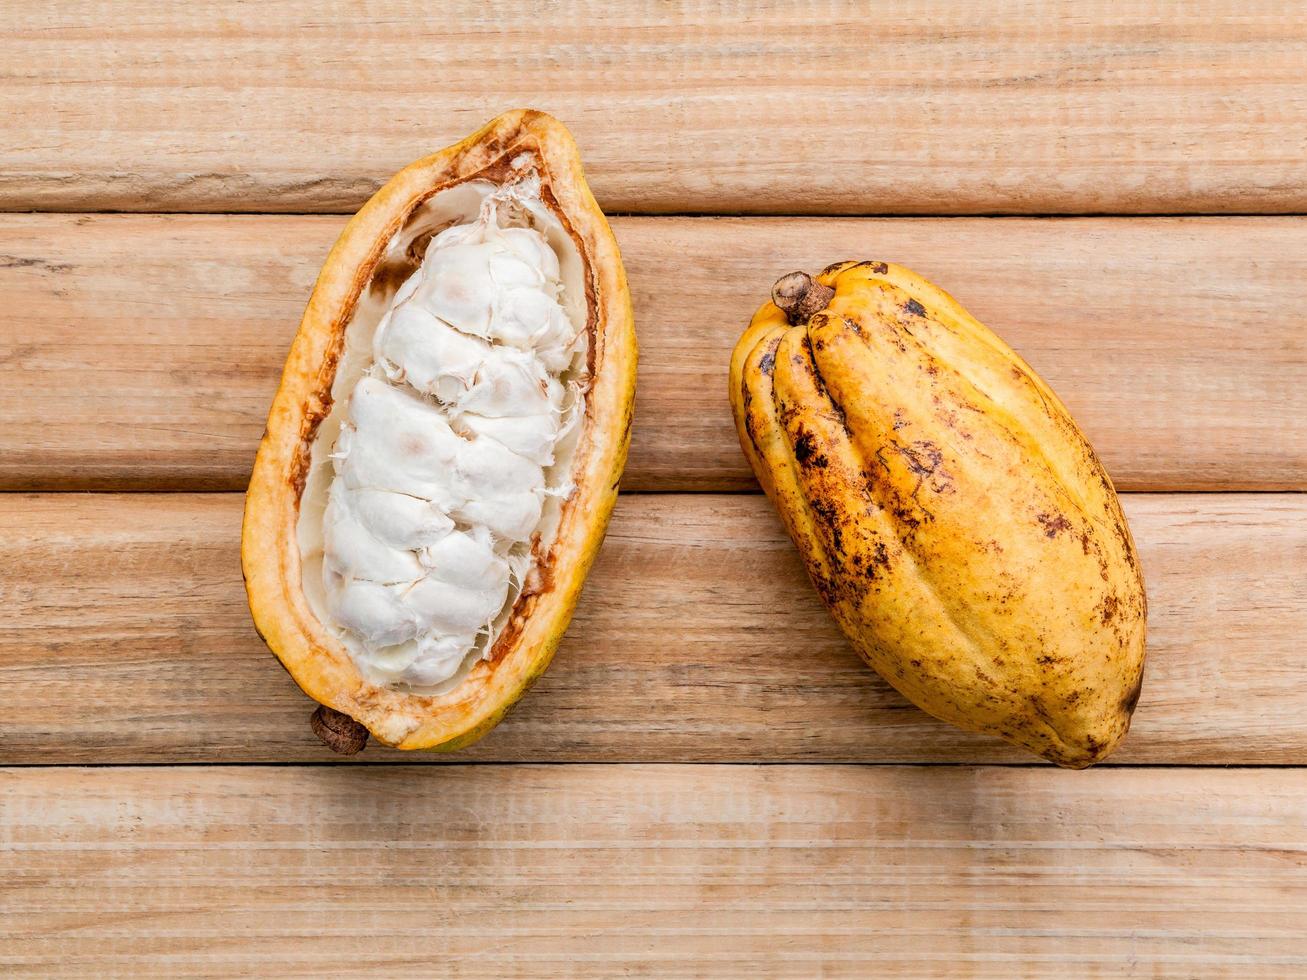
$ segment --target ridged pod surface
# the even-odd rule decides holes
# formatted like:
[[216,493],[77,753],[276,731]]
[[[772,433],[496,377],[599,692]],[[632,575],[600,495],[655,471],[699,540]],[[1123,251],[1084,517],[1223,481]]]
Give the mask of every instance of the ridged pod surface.
[[901,266],[880,262],[843,262],[812,278],[798,272],[782,279],[733,350],[729,394],[743,451],[802,555],[815,588],[863,659],[915,705],[964,729],[994,734],[1065,767],[1083,768],[1103,759],[1125,735],[1142,686],[1147,602],[1134,544],[1111,481],[1062,403],[1022,359],[943,291]]
[[[455,749],[471,743],[491,729],[548,664],[569,621],[614,504],[628,446],[635,380],[636,346],[629,292],[615,238],[586,184],[576,146],[561,123],[538,111],[508,112],[463,141],[407,167],[382,187],[348,224],[325,262],[292,346],[247,491],[241,558],[251,611],[259,633],[302,689],[322,706],[313,717],[313,730],[336,751],[357,752],[369,736],[403,749]],[[315,441],[335,402],[345,402],[332,383],[352,353],[345,336],[362,308],[375,317],[420,263],[427,241],[452,222],[431,217],[440,199],[464,201],[473,186],[501,186],[524,178],[538,181],[538,196],[579,268],[573,293],[587,337],[588,364],[583,377],[584,415],[571,429],[568,471],[559,476],[573,489],[562,497],[547,531],[532,540],[532,570],[503,614],[483,656],[444,688],[426,692],[370,682],[360,671],[340,633],[325,622],[306,593],[309,583],[300,533],[301,504],[321,452]],[[367,348],[371,340],[365,335],[353,348]]]

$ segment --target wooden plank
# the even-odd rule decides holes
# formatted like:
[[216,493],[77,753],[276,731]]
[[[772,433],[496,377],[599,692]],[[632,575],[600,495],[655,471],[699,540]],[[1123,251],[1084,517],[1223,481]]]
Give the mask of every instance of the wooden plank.
[[[1307,486],[1307,219],[991,219],[805,220],[648,218],[616,221],[634,292],[643,358],[627,489],[744,490],[755,486],[736,441],[724,390],[729,349],[778,274],[850,256],[895,258],[942,284],[1014,344],[1066,399],[1122,489],[1299,489]],[[309,217],[0,215],[0,292],[9,303],[0,327],[0,489],[243,489],[285,353],[314,277],[343,219]]]
[[[570,632],[549,672],[494,734],[453,760],[1011,762],[1029,758],[989,738],[959,732],[916,711],[858,662],[816,598],[764,497],[750,495],[624,495]],[[0,670],[13,696],[0,717],[0,763],[309,761],[333,758],[308,731],[310,704],[261,644],[249,623],[237,554],[241,499],[235,495],[0,496]],[[1159,496],[1126,498],[1150,590],[1150,661],[1133,730],[1114,761],[1140,763],[1307,763],[1307,506],[1307,495]],[[359,761],[450,761],[450,757],[402,754],[373,745]]]
[[398,0],[324,8],[305,0],[252,4],[206,1],[164,6],[144,0],[79,0],[57,4],[15,4],[0,42],[1,207],[17,210],[350,211],[401,165],[461,137],[506,108],[528,104],[554,113],[573,127],[599,197],[610,210],[655,212],[904,213],[1300,212],[1307,209],[1301,162],[1307,150],[1307,89],[1302,72],[1305,25],[1273,0],[1220,0],[1182,5],[1087,0],[1059,3],[910,0],[874,13],[852,0],[805,8],[772,3],[743,16],[712,2],[607,4],[587,0],[512,8],[460,0],[425,14]]
[[656,977],[1097,976],[1280,978],[1307,971],[1307,827],[1307,782],[1297,770],[1097,770],[1081,774],[1002,768],[916,769],[839,766],[470,766],[433,772],[419,768],[10,769],[0,772],[0,833],[7,868],[1,883],[0,963],[10,976],[189,975],[536,977]]

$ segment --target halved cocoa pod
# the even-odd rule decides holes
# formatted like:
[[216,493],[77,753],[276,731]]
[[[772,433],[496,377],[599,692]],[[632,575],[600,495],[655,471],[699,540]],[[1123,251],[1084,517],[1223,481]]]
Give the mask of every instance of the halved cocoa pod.
[[614,505],[629,442],[637,348],[629,294],[616,242],[586,184],[575,145],[562,124],[542,113],[524,110],[505,114],[462,142],[413,164],[391,179],[347,225],[324,265],[287,360],[247,491],[241,557],[251,610],[260,635],[305,692],[321,705],[312,726],[331,748],[347,753],[360,749],[368,734],[399,748],[455,750],[490,730],[548,664],[565,630]]

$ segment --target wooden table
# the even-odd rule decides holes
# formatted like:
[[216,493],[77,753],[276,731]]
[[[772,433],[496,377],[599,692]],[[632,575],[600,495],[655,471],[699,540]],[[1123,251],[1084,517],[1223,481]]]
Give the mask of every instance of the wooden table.
[[[208,975],[540,977],[1211,976],[1276,978],[1307,974],[1307,500],[1307,25],[1291,5],[1258,1],[1032,3],[767,4],[562,2],[549,5],[75,2],[6,2],[0,41],[0,479],[0,966],[4,976]],[[349,214],[393,171],[517,104],[551,110],[573,129],[627,258],[643,354],[632,457],[611,531],[556,665],[497,732],[453,759],[372,748],[353,761],[333,759],[308,731],[309,705],[251,630],[237,560],[241,493],[288,343],[322,258]],[[724,390],[727,350],[776,275],[849,257],[896,259],[937,281],[1015,345],[1067,400],[1123,491],[1151,588],[1150,663],[1132,734],[1108,765],[1066,773],[928,719],[859,665],[818,603],[734,442]]]

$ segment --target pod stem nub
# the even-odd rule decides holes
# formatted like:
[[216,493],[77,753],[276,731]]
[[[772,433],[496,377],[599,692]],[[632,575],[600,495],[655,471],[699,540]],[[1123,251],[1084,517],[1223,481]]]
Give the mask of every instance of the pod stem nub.
[[333,752],[343,755],[353,755],[362,750],[368,741],[369,734],[366,728],[348,715],[321,704],[311,716],[310,725],[315,735]]
[[816,313],[824,308],[835,295],[835,289],[817,282],[805,272],[797,271],[783,276],[777,280],[772,289],[772,299],[775,305],[783,311],[791,325],[805,323]]

